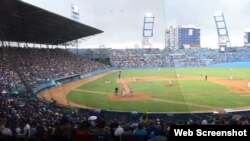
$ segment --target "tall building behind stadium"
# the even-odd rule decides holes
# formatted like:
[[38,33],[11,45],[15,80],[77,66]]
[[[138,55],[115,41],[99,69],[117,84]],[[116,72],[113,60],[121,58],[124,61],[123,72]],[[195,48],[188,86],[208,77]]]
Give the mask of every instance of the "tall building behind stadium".
[[178,26],[171,26],[167,27],[166,31],[165,32],[165,48],[170,49],[179,49],[190,48],[194,48],[200,47],[200,29],[192,25],[184,26],[180,26],[180,25]]
[[250,47],[250,29],[249,29],[245,31],[244,41],[244,45],[247,47]]

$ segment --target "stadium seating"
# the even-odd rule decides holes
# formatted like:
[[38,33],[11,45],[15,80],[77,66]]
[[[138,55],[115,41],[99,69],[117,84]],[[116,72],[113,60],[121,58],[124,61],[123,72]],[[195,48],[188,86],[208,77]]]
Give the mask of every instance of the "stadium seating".
[[[112,140],[133,141],[131,140],[142,141],[158,138],[164,140],[168,137],[170,125],[176,124],[181,125],[234,125],[249,125],[250,117],[250,113],[248,112],[225,114],[202,113],[198,114],[176,114],[172,115],[162,114],[153,114],[147,115],[147,119],[143,114],[120,113],[101,110],[74,109],[66,107],[59,107],[53,103],[40,101],[31,97],[30,93],[23,92],[19,95],[10,95],[8,90],[23,85],[23,78],[30,86],[35,87],[39,84],[49,80],[73,74],[84,73],[104,68],[109,66],[92,61],[83,59],[63,49],[50,49],[18,48],[9,47],[7,48],[0,48],[0,91],[1,89],[0,98],[0,140],[26,140],[53,141],[58,137],[57,134],[64,133],[63,140],[70,141],[77,141],[73,138],[77,131],[82,129],[81,123],[85,122],[85,126],[84,134],[91,136],[95,135],[98,128],[97,124],[99,120],[105,121],[106,125],[102,126],[101,130],[106,134],[108,140]],[[155,67],[164,66],[204,66],[210,64],[225,62],[250,60],[250,48],[237,48],[229,52],[221,53],[217,50],[203,49],[177,50],[169,52],[157,49],[145,49],[144,51],[136,49],[129,49],[111,50],[111,61],[114,66],[119,67],[146,67],[151,66]],[[114,123],[119,120],[120,128],[125,129],[120,139],[113,135],[117,126],[113,127]],[[139,136],[134,133],[139,126],[146,131],[146,136]],[[91,116],[98,116],[97,120],[91,121],[87,119]],[[6,93],[2,91],[7,89]]]
[[238,61],[246,61],[250,60],[250,48],[241,48],[237,48],[231,49],[230,48],[228,52],[220,53],[218,49],[209,49],[205,48],[195,49],[183,49],[168,51],[169,50],[151,49],[128,49],[112,50],[111,57],[111,64],[116,67],[120,68],[122,67],[129,68],[134,67],[132,68],[141,67],[171,67],[176,66],[174,67],[199,66],[205,66],[218,63]]
[[106,65],[89,60],[83,59],[66,50],[60,49],[48,49],[40,48],[42,49],[26,48],[22,48],[6,47],[4,48],[0,48],[0,74],[2,74],[0,80],[4,80],[0,84],[0,90],[2,91],[3,89],[12,88],[22,84],[20,77],[23,76],[24,81],[33,88],[40,84],[50,80],[71,75],[76,74],[81,74],[92,71],[107,67]]

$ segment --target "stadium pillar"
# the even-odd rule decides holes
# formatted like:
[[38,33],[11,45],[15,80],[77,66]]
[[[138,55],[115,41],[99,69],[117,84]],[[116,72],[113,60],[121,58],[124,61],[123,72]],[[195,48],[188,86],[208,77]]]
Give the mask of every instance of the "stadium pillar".
[[76,40],[77,53],[77,57],[79,55],[78,52],[78,40]]

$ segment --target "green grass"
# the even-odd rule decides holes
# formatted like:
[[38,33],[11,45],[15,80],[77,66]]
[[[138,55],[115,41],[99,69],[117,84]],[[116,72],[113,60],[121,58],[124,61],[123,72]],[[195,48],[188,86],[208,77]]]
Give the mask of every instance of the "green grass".
[[[127,84],[132,87],[135,92],[142,92],[148,94],[152,94],[154,98],[163,100],[161,102],[152,100],[124,101],[111,101],[107,99],[107,95],[109,92],[113,94],[115,86],[122,87],[115,81],[118,76],[118,72],[114,71],[113,73],[81,86],[76,89],[94,91],[106,92],[107,94],[102,94],[77,91],[72,90],[68,95],[68,99],[73,102],[87,106],[95,108],[128,111],[157,112],[179,112],[201,110],[208,110],[207,108],[196,106],[189,106],[185,105],[185,102],[196,104],[208,105],[216,107],[233,108],[233,107],[250,106],[250,96],[241,96],[232,92],[230,88],[224,85],[221,85],[207,81],[189,80],[183,80],[175,81],[173,82],[179,86],[173,87],[165,87],[168,85],[168,81],[135,82],[131,82]],[[138,77],[161,76],[177,76],[178,73],[181,76],[193,76],[208,75],[208,80],[210,76],[211,77],[217,77],[228,78],[232,75],[235,79],[250,79],[250,68],[227,68],[215,68],[210,67],[206,68],[182,68],[174,69],[176,68],[146,69],[126,70],[122,70],[122,74],[121,77]],[[170,103],[164,100],[168,100],[175,101],[183,103],[184,104],[176,104]],[[106,79],[111,83],[105,84]],[[204,94],[197,94],[202,93]]]
[[77,91],[72,91],[68,94],[67,98],[74,102],[88,107],[104,109],[116,110],[129,111],[151,112],[165,112],[167,111],[172,112],[179,111],[177,112],[189,111],[189,109],[196,110],[207,110],[206,108],[193,106],[188,106],[184,104],[173,104],[164,102],[160,102],[149,100],[128,101],[107,101],[106,96],[101,94],[85,93]]
[[205,68],[181,68],[177,69],[177,73],[181,76],[195,76],[204,75],[208,75],[208,77],[212,76],[215,77],[219,77],[230,78],[231,74],[234,78],[243,79],[250,79],[250,74],[249,76],[250,68],[232,68],[232,71],[231,68],[221,68],[207,67]]
[[181,94],[183,95],[165,96],[158,96],[157,98],[169,100],[179,101],[182,102],[184,101],[189,103],[202,104],[218,107],[231,108],[235,107],[250,106],[250,96],[240,96],[239,94],[225,93],[223,94],[202,94],[196,95],[198,94],[189,95]]
[[[160,94],[179,93],[183,93],[198,92],[203,93],[209,91],[209,92],[213,92],[224,91],[222,92],[228,91],[229,93],[230,89],[231,88],[221,85],[215,84],[211,82],[206,81],[190,80],[176,80],[172,82],[177,86],[171,87],[167,87],[168,85],[168,81],[163,81],[139,82],[133,82],[129,83],[129,86],[133,88],[135,91],[140,92],[154,94]],[[194,87],[195,85],[195,89]]]
[[249,76],[250,68],[237,68],[235,67],[231,69],[230,67],[226,68],[218,67],[219,68],[211,67],[201,67],[199,68],[161,68],[160,70],[158,69],[142,69],[128,70],[122,71],[122,77],[132,77],[137,76],[137,77],[156,76],[177,76],[178,73],[181,76],[192,76],[209,75],[207,76],[230,78],[230,77],[232,74],[234,78],[245,79],[250,79],[250,74]]
[[[117,73],[112,73],[99,79],[86,84],[79,87],[76,89],[86,90],[93,91],[110,92],[114,92],[114,88],[117,86],[120,89],[121,86],[117,83],[116,84]],[[105,83],[106,80],[110,81],[110,83]]]
[[176,76],[177,74],[176,69],[174,68],[167,68],[169,69],[163,68],[159,68],[161,69],[136,69],[121,71],[121,77],[142,77],[157,76]]

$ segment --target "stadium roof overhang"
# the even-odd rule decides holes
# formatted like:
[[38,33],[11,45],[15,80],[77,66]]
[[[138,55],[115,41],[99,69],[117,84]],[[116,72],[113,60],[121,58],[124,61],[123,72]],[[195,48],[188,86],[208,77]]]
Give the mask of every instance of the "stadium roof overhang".
[[21,1],[19,0],[0,0],[0,40],[2,41],[19,42],[41,44],[45,44],[56,45],[61,44],[89,36],[97,34],[104,32],[97,29],[80,23],[48,11]]

